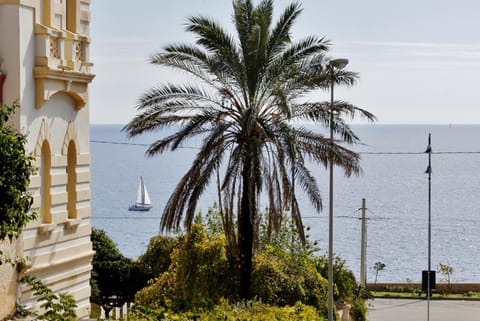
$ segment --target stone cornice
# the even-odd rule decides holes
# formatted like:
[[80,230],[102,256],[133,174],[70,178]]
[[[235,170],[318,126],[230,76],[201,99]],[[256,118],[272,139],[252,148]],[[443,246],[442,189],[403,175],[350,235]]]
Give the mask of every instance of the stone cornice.
[[[34,75],[36,91],[36,109],[40,108],[54,95],[61,92],[65,93],[71,97],[75,102],[75,109],[78,110],[85,106],[88,98],[88,85],[96,75],[89,73],[84,73],[68,70],[68,68],[57,70],[42,66],[43,67],[34,67]],[[59,68],[64,68],[63,66],[59,66]]]

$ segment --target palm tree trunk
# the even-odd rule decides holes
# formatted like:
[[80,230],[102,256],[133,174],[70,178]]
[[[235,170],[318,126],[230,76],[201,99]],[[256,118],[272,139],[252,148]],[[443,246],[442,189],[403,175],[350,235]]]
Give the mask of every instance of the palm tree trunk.
[[239,271],[240,275],[239,294],[241,299],[250,299],[251,275],[252,270],[253,248],[254,234],[255,200],[254,186],[252,172],[252,163],[247,159],[244,164],[242,175],[242,190],[241,205],[238,220],[238,234],[239,256]]

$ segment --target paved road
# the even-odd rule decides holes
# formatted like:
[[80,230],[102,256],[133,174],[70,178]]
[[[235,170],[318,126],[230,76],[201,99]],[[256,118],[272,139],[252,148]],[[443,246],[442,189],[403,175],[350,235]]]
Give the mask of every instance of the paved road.
[[[386,299],[376,299],[369,302],[370,305],[368,310],[367,319],[369,321],[427,321],[427,301],[423,300]],[[432,300],[430,303],[430,321],[480,321],[480,301],[468,301]]]

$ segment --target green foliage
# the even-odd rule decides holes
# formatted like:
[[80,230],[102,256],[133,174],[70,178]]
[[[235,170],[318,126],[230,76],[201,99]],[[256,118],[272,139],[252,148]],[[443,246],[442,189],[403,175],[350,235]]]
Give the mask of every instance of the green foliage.
[[174,237],[170,237],[162,235],[158,235],[151,238],[148,247],[146,251],[143,255],[138,258],[138,262],[147,270],[150,275],[150,279],[167,271],[171,263],[171,254],[181,241],[180,238]]
[[93,259],[93,261],[114,261],[122,259],[123,257],[122,253],[119,250],[116,245],[111,238],[107,235],[105,231],[98,229],[93,228],[91,236],[92,245],[95,252]]
[[58,295],[54,294],[52,290],[47,287],[37,278],[30,276],[26,276],[20,281],[32,287],[33,295],[38,297],[38,302],[42,302],[40,306],[44,311],[43,313],[38,315],[32,314],[36,316],[36,320],[55,321],[69,321],[76,320],[76,316],[75,312],[76,304],[72,296],[64,293]]
[[[236,300],[235,283],[237,278],[233,261],[227,256],[227,244],[223,235],[199,224],[194,224],[190,233],[173,251],[171,257],[172,263],[168,271],[163,273],[150,282],[149,286],[137,293],[136,304],[158,308],[163,307],[169,310],[179,311],[209,309],[222,298]],[[291,251],[286,251],[277,246],[266,245],[255,255],[252,276],[252,294],[267,304],[282,305],[293,305],[299,301],[323,310],[326,297],[327,282],[316,269],[316,260],[305,252],[296,253]],[[152,239],[151,247],[158,239]],[[206,233],[208,229],[212,234]],[[200,222],[200,218],[195,221]]]
[[317,271],[314,258],[306,255],[295,255],[280,248],[275,246],[266,246],[255,255],[252,280],[252,294],[268,304],[272,304],[281,306],[286,305],[293,305],[298,301],[315,307],[323,310],[326,299],[328,284],[325,278]]
[[[337,256],[334,260],[333,274],[334,276],[334,300],[342,302],[350,302],[357,297],[355,292],[357,288],[357,283],[354,275],[352,271],[347,269],[345,261],[341,258]],[[317,269],[321,274],[324,278],[328,278],[328,260],[326,256],[322,256],[317,258]]]
[[451,276],[454,272],[454,270],[453,266],[446,264],[444,264],[440,263],[439,266],[440,273],[446,276],[446,280],[448,284],[450,284]]
[[144,320],[181,321],[190,321],[194,320],[199,321],[263,321],[267,320],[272,321],[282,321],[286,320],[293,321],[325,321],[323,317],[319,316],[315,308],[309,306],[298,302],[292,306],[278,307],[265,304],[259,301],[242,301],[236,304],[232,304],[225,300],[221,300],[217,306],[212,310],[199,313],[186,312],[184,313],[168,313],[162,310],[154,310],[136,309],[136,312],[129,316],[129,320],[136,321]]
[[32,204],[32,198],[28,193],[28,188],[30,181],[30,176],[35,173],[35,167],[31,164],[35,157],[26,154],[24,145],[26,142],[26,136],[20,133],[15,129],[6,123],[10,117],[19,106],[17,101],[10,106],[4,105],[0,107],[0,240],[7,238],[12,239],[18,237],[23,227],[30,221],[34,220],[36,216],[35,212],[30,212],[30,208]]
[[[267,244],[283,249],[292,253],[305,253],[312,254],[320,250],[317,246],[317,242],[311,242],[309,233],[304,235],[304,240],[301,239],[292,217],[282,214],[282,218],[278,229],[273,229],[271,225],[267,220],[268,214],[260,215],[259,234],[259,242],[260,246]],[[308,226],[304,229],[307,233],[311,230]],[[268,212],[267,208],[266,212]]]
[[358,299],[353,302],[350,312],[351,318],[352,316],[352,321],[367,321],[366,315],[367,313],[367,307],[364,300],[362,299]]
[[141,305],[148,305],[156,307],[164,307],[176,311],[180,311],[210,309],[222,297],[234,297],[235,277],[230,260],[227,254],[225,237],[221,235],[207,237],[206,231],[203,225],[194,224],[188,236],[179,246],[173,250],[171,257],[172,262],[168,270],[152,281],[150,285],[137,293],[135,302]]
[[[201,225],[203,219],[198,215],[188,236],[178,236],[171,254],[171,264],[167,271],[160,274],[149,282],[149,286],[137,292],[135,304],[141,313],[165,316],[174,312],[179,313],[183,312],[200,313],[211,310],[224,299],[235,302],[238,298],[234,285],[238,279],[235,261],[230,259],[227,251],[228,247],[224,236],[219,229],[218,221],[214,211],[209,211],[204,221],[208,226]],[[328,284],[326,278],[328,268],[326,258],[312,255],[314,247],[309,250],[302,249],[297,235],[289,233],[287,228],[278,237],[272,233],[273,244],[265,244],[263,237],[254,257],[252,275],[252,295],[265,304],[279,306],[293,306],[298,302],[313,307],[319,315],[326,316],[327,312],[326,305]],[[335,287],[335,300],[351,302],[360,316],[364,310],[364,299],[369,296],[357,286],[353,273],[347,269],[344,261],[337,257],[334,265]],[[152,238],[148,251],[150,259],[146,260],[151,267],[157,264],[153,253],[164,255],[170,251],[171,240],[165,237]],[[163,261],[165,258],[156,258]]]
[[143,265],[123,256],[114,243],[103,230],[93,229],[91,237],[95,254],[92,262],[93,268],[91,282],[92,290],[91,301],[103,307],[107,313],[114,307],[120,307],[126,302],[130,302],[134,300],[135,293],[147,284],[150,274],[145,269]]

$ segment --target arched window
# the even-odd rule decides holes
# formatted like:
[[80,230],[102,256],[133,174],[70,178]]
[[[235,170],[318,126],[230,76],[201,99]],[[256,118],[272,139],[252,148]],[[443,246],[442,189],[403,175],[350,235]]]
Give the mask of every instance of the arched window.
[[67,161],[67,168],[66,168],[68,179],[67,185],[68,199],[67,209],[68,213],[68,218],[73,219],[77,218],[77,212],[76,208],[77,198],[76,190],[77,180],[76,168],[77,162],[77,158],[76,147],[74,141],[70,141],[68,146]]
[[51,210],[51,176],[50,172],[51,166],[51,153],[49,144],[47,140],[42,143],[41,156],[41,166],[40,170],[41,180],[41,186],[40,190],[41,198],[41,204],[40,213],[43,223],[52,223]]

